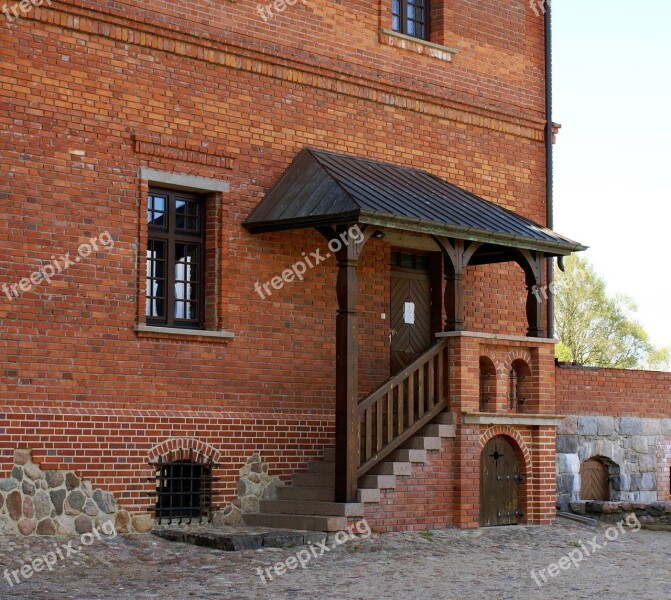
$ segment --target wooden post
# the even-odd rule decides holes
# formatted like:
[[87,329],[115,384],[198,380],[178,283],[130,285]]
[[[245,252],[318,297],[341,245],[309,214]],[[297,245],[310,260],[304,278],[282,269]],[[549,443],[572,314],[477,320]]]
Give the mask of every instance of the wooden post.
[[545,286],[545,268],[547,263],[544,253],[523,250],[519,252],[519,258],[518,262],[525,272],[527,293],[526,311],[528,323],[527,336],[545,338],[547,334],[546,323],[547,296],[551,293]]
[[357,502],[358,478],[357,473],[360,463],[360,422],[358,410],[358,317],[356,308],[358,296],[358,281],[356,267],[361,251],[373,232],[365,228],[358,228],[362,235],[355,244],[350,235],[343,235],[353,229],[345,226],[340,226],[335,229],[324,227],[318,229],[335,246],[330,248],[335,255],[338,262],[337,289],[338,311],[336,319],[336,397],[335,502]]

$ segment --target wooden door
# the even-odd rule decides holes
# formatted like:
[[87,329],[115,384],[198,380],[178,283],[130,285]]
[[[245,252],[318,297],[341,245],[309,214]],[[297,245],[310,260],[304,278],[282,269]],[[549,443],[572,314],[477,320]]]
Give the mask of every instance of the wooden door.
[[607,465],[598,459],[589,459],[583,463],[580,470],[581,482],[581,499],[585,500],[600,501],[606,501],[610,500],[610,479]]
[[433,344],[432,322],[431,285],[428,256],[408,253],[394,252],[392,256],[390,324],[391,330],[391,375],[395,374],[407,366]]
[[523,480],[516,452],[510,443],[504,437],[496,437],[489,441],[483,450],[481,456],[480,485],[480,520],[482,526],[516,525],[524,515],[520,509],[519,500],[519,486]]

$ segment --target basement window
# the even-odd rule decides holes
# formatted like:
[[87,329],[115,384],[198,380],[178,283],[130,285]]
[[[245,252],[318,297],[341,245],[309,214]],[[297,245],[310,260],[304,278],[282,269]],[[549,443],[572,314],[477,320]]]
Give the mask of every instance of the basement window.
[[156,473],[156,492],[157,496],[156,511],[156,517],[159,523],[163,520],[170,522],[210,521],[212,509],[212,483],[211,464],[206,464],[201,455],[200,460],[177,460],[159,464]]

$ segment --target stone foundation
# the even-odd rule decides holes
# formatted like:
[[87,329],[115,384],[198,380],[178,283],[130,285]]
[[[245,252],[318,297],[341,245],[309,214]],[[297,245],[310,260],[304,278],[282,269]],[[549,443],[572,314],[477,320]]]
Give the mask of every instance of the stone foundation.
[[0,535],[68,535],[90,533],[94,527],[100,529],[106,524],[112,523],[118,533],[147,533],[153,528],[153,521],[150,515],[130,515],[126,510],[120,510],[112,493],[99,489],[94,489],[89,481],[83,480],[72,471],[58,470],[43,471],[38,464],[32,461],[31,452],[25,449],[17,449],[14,454],[14,463],[10,478],[0,480]]
[[[662,478],[669,477],[669,465],[671,453],[666,451],[671,441],[671,419],[648,419],[629,417],[618,418],[602,416],[570,416],[561,423],[557,431],[557,504],[563,510],[567,510],[569,504],[580,500],[580,470],[582,463],[591,458],[598,458],[607,465],[610,474],[611,502],[628,502],[651,503],[667,498],[663,491],[668,489],[668,483]],[[657,493],[661,488],[662,494]]]
[[569,504],[572,512],[594,518],[607,523],[616,523],[624,520],[626,516],[635,513],[643,528],[671,531],[671,502],[642,503],[622,502],[600,502],[580,501]]
[[240,477],[237,484],[237,498],[228,505],[224,510],[215,512],[212,519],[213,526],[238,526],[243,522],[244,514],[259,512],[260,500],[271,500],[277,498],[277,488],[283,486],[284,482],[277,476],[268,475],[269,468],[268,464],[263,462],[259,454],[254,454],[246,462],[239,472]]

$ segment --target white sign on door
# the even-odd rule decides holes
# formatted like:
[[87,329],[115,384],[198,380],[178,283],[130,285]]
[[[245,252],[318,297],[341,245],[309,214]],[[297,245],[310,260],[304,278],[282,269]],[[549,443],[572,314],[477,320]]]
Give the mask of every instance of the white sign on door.
[[415,325],[415,304],[411,302],[406,302],[404,306],[404,320],[405,324]]

